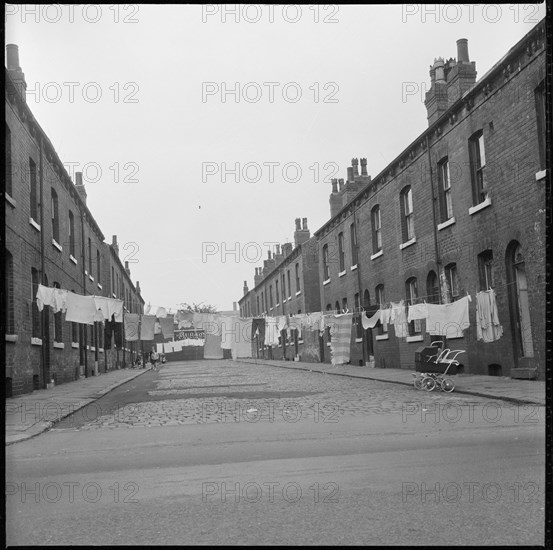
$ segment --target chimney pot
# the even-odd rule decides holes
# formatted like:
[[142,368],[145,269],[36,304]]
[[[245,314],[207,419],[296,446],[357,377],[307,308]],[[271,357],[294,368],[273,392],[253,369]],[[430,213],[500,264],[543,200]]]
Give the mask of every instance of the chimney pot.
[[268,254],[268,258],[270,261],[271,257],[271,251],[269,248],[267,252]]
[[7,66],[8,70],[20,70],[19,62],[19,58],[18,47],[16,44],[6,44],[7,54]]
[[76,172],[75,175],[76,181],[76,185],[81,186],[83,185],[82,176],[82,172]]
[[363,176],[367,176],[367,160],[366,158],[362,158],[360,159],[361,167],[361,175]]
[[116,245],[118,244],[117,241],[117,235],[113,235],[112,238],[112,245]]
[[468,48],[468,41],[465,37],[461,39],[457,40],[457,61],[460,63],[470,63],[469,57]]
[[[353,176],[359,176],[358,166],[359,162],[357,158],[353,158],[352,160]],[[349,180],[349,176],[348,174],[348,178]]]
[[296,218],[295,220],[296,230],[301,230],[301,222],[300,218]]
[[307,218],[303,218],[302,220],[302,224],[303,230],[307,230],[308,229],[307,224]]
[[332,189],[332,193],[337,193],[338,191],[338,181],[335,177],[334,179],[331,179]]

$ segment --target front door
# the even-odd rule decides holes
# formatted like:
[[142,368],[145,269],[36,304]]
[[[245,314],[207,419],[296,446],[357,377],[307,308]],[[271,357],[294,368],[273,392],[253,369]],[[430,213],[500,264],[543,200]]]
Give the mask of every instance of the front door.
[[519,350],[522,357],[534,357],[533,340],[531,331],[530,314],[527,281],[524,263],[515,264],[515,272],[517,296],[518,315],[517,324],[518,324],[517,331],[520,342]]

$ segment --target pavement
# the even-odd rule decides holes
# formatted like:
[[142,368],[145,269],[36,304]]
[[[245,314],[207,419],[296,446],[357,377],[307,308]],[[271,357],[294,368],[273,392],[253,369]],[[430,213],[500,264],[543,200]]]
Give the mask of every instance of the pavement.
[[8,445],[34,437],[49,429],[56,423],[78,410],[94,402],[114,389],[139,376],[150,370],[150,368],[140,369],[123,369],[110,371],[101,375],[84,378],[47,389],[36,390],[31,393],[5,399],[5,441]]
[[[150,369],[122,369],[60,385],[50,389],[38,390],[28,394],[6,399],[5,417],[6,445],[32,438],[49,429],[58,422],[78,410],[94,402],[114,389],[143,374]],[[545,405],[545,382],[481,375],[460,374],[455,376],[455,389],[453,393],[466,394],[530,405]],[[332,375],[366,379],[412,386],[414,381],[410,370],[389,368],[383,369],[350,365],[332,366],[331,364],[259,359],[240,359],[235,362],[324,373]]]
[[[536,405],[545,405],[545,381],[513,379],[506,377],[491,376],[485,375],[458,374],[453,377],[455,387],[453,393],[466,394],[523,404]],[[326,363],[313,363],[278,360],[252,359],[238,359],[239,362],[324,373],[333,375],[367,379],[413,386],[412,369],[389,368],[382,369],[351,365],[334,366]]]

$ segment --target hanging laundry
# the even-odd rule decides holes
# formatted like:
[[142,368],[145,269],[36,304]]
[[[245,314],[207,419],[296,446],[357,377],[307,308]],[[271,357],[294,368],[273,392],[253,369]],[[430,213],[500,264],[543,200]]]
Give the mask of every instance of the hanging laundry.
[[151,306],[149,302],[148,305],[145,307],[144,314],[149,314],[151,309]]
[[172,353],[174,350],[174,345],[176,342],[171,341],[169,342],[164,342],[163,344],[165,351],[165,353]]
[[168,315],[160,319],[159,318],[159,322],[161,327],[161,332],[164,338],[168,339],[172,339],[174,335],[174,320],[173,315]]
[[318,328],[314,329],[305,328],[303,332],[303,337],[304,343],[303,348],[301,353],[303,361],[320,362],[320,343],[319,339],[320,337]]
[[218,335],[207,333],[205,338],[204,355],[204,359],[223,359],[223,351],[221,347],[222,338],[221,335]]
[[427,304],[428,314],[426,324],[426,331],[431,335],[440,335],[452,338],[461,337],[464,330],[470,326],[468,310],[468,305],[471,299],[468,295],[454,302],[440,305],[431,304]]
[[279,341],[278,342],[279,333],[277,323],[277,319],[273,317],[268,317],[264,320],[266,321],[265,334],[265,344],[269,346],[278,345]]
[[67,321],[92,325],[96,316],[96,312],[97,310],[95,305],[94,296],[83,296],[69,292],[68,292],[66,301],[67,307],[65,319]]
[[276,317],[277,321],[277,325],[279,332],[282,332],[287,326],[288,320],[287,316],[278,316]]
[[231,351],[233,359],[240,358],[252,358],[252,344],[250,336],[251,334],[251,320],[236,317],[236,329],[237,327],[236,338],[232,338]]
[[203,325],[204,331],[206,335],[208,334],[217,335],[221,335],[222,316],[215,314],[207,314],[207,317],[204,318]]
[[[115,346],[119,348],[123,348],[123,323],[121,322],[112,321],[114,338]],[[111,318],[113,319],[116,317],[114,316]]]
[[265,317],[259,318],[252,318],[252,341],[255,337],[256,330],[258,332],[259,338],[259,344],[264,346],[265,338]]
[[395,333],[396,337],[400,338],[404,338],[409,335],[407,320],[405,309],[405,305],[403,300],[397,302],[391,302],[391,313],[390,322],[394,325]]
[[351,339],[352,321],[353,313],[348,313],[346,314],[332,316],[330,327],[331,341],[331,359],[332,365],[338,365],[348,363],[350,359],[350,349]]
[[162,343],[157,343],[156,346],[156,350],[158,354],[166,353],[164,351],[164,344]]
[[68,291],[63,289],[58,288],[54,288],[53,301],[51,305],[54,313],[58,313],[60,311],[65,311],[67,307],[66,301],[67,299],[67,295]]
[[173,347],[173,352],[177,352],[182,351],[183,346],[183,342],[181,341],[174,341],[173,343],[172,341]]
[[139,325],[140,315],[138,314],[127,313],[124,317],[124,321],[125,339],[128,341],[135,341],[139,340]]
[[426,319],[428,315],[428,309],[426,303],[419,304],[409,305],[407,321],[410,322],[415,320],[419,320]]
[[161,328],[161,326],[159,322],[156,317],[156,319],[154,325],[154,335],[156,334],[160,334],[162,333]]
[[154,315],[142,315],[140,321],[140,340],[154,340],[154,330],[156,319]]
[[390,324],[391,317],[392,311],[390,307],[382,309],[381,308],[381,312],[380,319],[382,324],[385,331],[387,330],[387,325]]
[[123,322],[123,306],[124,304],[122,300],[111,298],[99,296],[94,296],[95,306],[96,304],[96,309],[100,309],[104,315],[104,319],[109,320],[111,319],[113,314],[116,322]]
[[477,339],[487,343],[495,341],[499,339],[503,336],[503,328],[499,320],[495,293],[493,289],[478,292],[476,296],[476,310],[477,332]]
[[165,318],[167,315],[166,309],[163,307],[158,307],[158,308],[155,315],[158,319]]
[[54,300],[54,288],[49,287],[39,284],[38,287],[36,297],[37,306],[39,311],[42,311],[44,306],[50,306]]
[[369,318],[366,313],[367,312],[363,312],[362,317],[362,325],[365,330],[374,328],[380,321],[381,310],[377,310],[375,314]]
[[324,330],[324,324],[323,326],[324,321],[322,312],[313,312],[315,313],[306,314],[306,317],[302,321],[302,326],[309,329],[321,331]]
[[238,333],[239,329],[236,323],[239,316],[229,316],[225,315],[221,317],[221,333],[222,341],[221,345],[222,349],[232,349],[232,339],[236,340],[238,337]]

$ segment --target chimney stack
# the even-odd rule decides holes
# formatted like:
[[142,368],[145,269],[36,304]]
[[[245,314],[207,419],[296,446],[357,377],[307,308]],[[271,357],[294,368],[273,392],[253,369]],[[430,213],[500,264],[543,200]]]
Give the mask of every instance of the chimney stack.
[[432,82],[431,89],[425,93],[425,105],[427,109],[427,116],[430,127],[448,108],[448,102],[447,87],[445,78],[444,61],[441,57],[434,60],[434,64],[430,69],[430,74]]
[[256,286],[262,281],[262,277],[261,268],[255,268],[254,283],[254,287],[258,287]]
[[119,255],[119,249],[117,239],[117,235],[113,235],[112,238],[112,246],[118,257]]
[[286,257],[292,252],[292,244],[288,242],[282,245],[282,248],[283,256]]
[[465,37],[461,39],[457,40],[457,63],[469,63],[468,41]]
[[246,295],[249,291],[248,284],[247,286],[247,282],[245,279],[243,289],[243,294]]
[[368,176],[367,169],[367,160],[366,158],[362,158],[360,159],[361,167],[361,176]]
[[19,57],[18,46],[14,44],[6,44],[7,56],[7,67],[9,75],[15,87],[23,100],[26,101],[26,91],[27,85],[25,80],[25,76],[19,64]]
[[237,309],[237,302],[233,302],[233,311],[237,311],[238,307]]
[[332,192],[329,198],[330,210],[330,215],[332,219],[340,210],[342,202],[341,197],[339,194],[338,185],[338,179],[336,178],[331,179],[332,188]]
[[307,241],[310,237],[310,232],[307,226],[307,218],[303,218],[303,229],[301,228],[300,223],[300,218],[296,218],[296,229],[294,233],[294,242],[296,247]]
[[136,286],[135,284],[136,292],[139,294],[141,294],[141,290],[140,286],[139,281],[136,281]]
[[[358,176],[359,176],[358,165],[359,165],[359,161],[356,157],[352,159],[353,177]],[[348,174],[348,178],[349,180],[349,176]]]
[[127,261],[125,261],[125,271],[129,276],[130,277],[131,272],[130,274],[129,262]]
[[332,189],[332,193],[338,193],[338,180],[337,178],[333,178],[332,180],[331,178]]
[[268,260],[271,260],[271,250],[269,249],[267,250]]
[[75,175],[76,181],[75,186],[78,193],[86,206],[87,193],[82,179],[82,172],[76,172]]

